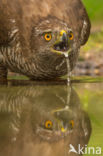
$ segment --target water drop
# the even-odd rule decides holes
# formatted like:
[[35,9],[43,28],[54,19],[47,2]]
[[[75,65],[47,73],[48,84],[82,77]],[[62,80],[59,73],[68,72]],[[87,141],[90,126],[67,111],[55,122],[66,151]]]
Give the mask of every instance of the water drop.
[[68,53],[64,53],[64,55],[67,59],[68,57]]
[[66,57],[67,69],[67,77],[68,75],[67,81],[69,85],[70,82],[70,78],[71,74],[70,67],[70,62],[68,57],[68,53],[64,53],[65,59]]

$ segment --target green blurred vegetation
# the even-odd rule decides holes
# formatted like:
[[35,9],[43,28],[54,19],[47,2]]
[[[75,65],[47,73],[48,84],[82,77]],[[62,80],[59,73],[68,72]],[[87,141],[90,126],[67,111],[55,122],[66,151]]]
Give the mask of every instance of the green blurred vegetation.
[[[101,147],[102,149],[102,153],[103,151],[103,83],[86,83],[88,84],[84,83],[82,84],[78,83],[80,84],[75,84],[74,87],[79,95],[81,102],[82,106],[86,112],[88,112],[91,122],[92,126],[92,132],[91,137],[89,142],[88,147]],[[103,156],[103,152],[102,154],[99,156]],[[93,156],[93,154],[90,154],[90,156]],[[95,153],[94,156],[97,156]],[[87,155],[89,154],[85,155],[85,156],[89,156]]]
[[87,11],[90,18],[91,23],[92,25],[91,34],[87,43],[81,50],[81,52],[80,56],[82,55],[84,58],[85,61],[85,53],[90,53],[88,54],[94,53],[95,58],[96,57],[100,57],[98,56],[103,50],[103,0],[82,0],[85,6]]
[[8,80],[29,80],[29,78],[23,75],[19,75],[21,76],[8,76]]
[[[98,83],[96,82],[100,83],[103,82],[103,76],[94,77],[88,76],[73,76],[75,77],[71,77],[71,81],[74,83]],[[66,76],[65,79],[67,78]]]
[[103,29],[100,30],[102,31],[98,31],[93,33],[92,32],[89,38],[88,43],[87,42],[86,46],[83,47],[83,51],[86,52],[90,51],[94,52],[98,52],[103,51]]
[[86,8],[90,18],[92,21],[98,21],[103,19],[103,0],[83,0],[83,2]]

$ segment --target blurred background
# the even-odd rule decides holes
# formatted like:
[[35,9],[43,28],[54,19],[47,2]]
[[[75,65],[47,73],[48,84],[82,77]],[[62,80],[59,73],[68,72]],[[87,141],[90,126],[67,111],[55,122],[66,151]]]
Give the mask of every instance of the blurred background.
[[82,0],[84,4],[90,18],[92,27],[91,28],[91,34],[89,39],[86,45],[84,45],[81,49],[79,60],[75,69],[73,73],[78,76],[83,75],[98,76],[102,76],[103,74],[103,0]]

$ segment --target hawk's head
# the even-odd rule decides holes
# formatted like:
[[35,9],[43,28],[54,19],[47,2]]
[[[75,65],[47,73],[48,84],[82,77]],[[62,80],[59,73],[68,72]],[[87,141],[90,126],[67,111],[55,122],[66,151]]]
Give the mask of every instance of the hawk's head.
[[[72,52],[73,44],[74,35],[71,28],[65,23],[57,19],[53,19],[55,18],[48,20],[44,20],[39,23],[35,28],[33,31],[33,35],[32,37],[34,38],[34,42],[36,43],[34,48],[33,49],[35,48],[36,50],[36,52],[41,53],[39,52],[44,53],[42,52],[46,53],[46,52],[50,53],[52,52],[57,54],[61,54],[61,55],[70,53],[71,50]],[[32,46],[34,45],[33,43]]]
[[[36,57],[35,63],[38,68],[39,71],[38,72],[39,76],[38,77],[52,78],[62,76],[66,74],[67,72],[67,65],[66,61],[65,56],[70,60],[70,69],[71,71],[76,61],[72,59],[74,59],[77,58],[79,46],[79,44],[76,45],[75,38],[75,33],[74,35],[71,27],[70,27],[64,22],[56,18],[48,18],[38,22],[38,24],[37,25],[33,27],[32,31],[31,42],[31,48],[32,54],[34,54],[34,60]],[[33,59],[33,55],[32,56]]]

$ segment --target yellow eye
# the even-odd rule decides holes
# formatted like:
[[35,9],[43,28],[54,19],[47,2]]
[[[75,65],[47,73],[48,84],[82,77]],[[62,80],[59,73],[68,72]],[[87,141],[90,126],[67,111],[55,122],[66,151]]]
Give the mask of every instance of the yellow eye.
[[73,40],[74,36],[72,32],[70,32],[69,37],[70,40]]
[[50,41],[52,38],[52,37],[51,33],[46,33],[44,36],[44,37],[46,41]]
[[45,128],[50,129],[53,127],[53,123],[49,120],[45,122]]
[[75,127],[74,126],[74,121],[72,119],[70,122],[71,128]]

